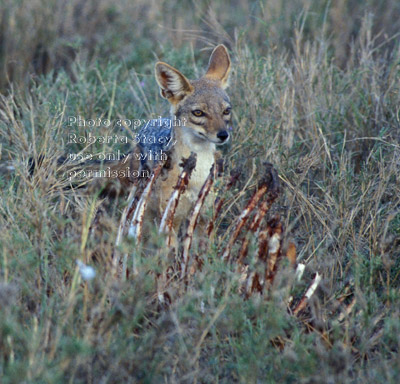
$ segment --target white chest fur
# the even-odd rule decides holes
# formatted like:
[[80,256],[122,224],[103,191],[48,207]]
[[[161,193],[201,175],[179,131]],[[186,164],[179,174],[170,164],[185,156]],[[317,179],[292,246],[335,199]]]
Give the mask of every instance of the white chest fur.
[[210,152],[197,152],[197,156],[196,167],[192,174],[189,186],[190,189],[197,193],[199,192],[210,172],[210,170],[214,162],[214,153]]
[[182,131],[181,138],[180,136],[181,142],[177,152],[181,152],[182,156],[187,158],[190,154],[192,152],[196,153],[197,157],[196,163],[196,167],[193,172],[188,187],[189,191],[194,193],[197,195],[209,174],[214,161],[215,147],[216,145],[206,140],[199,139],[193,136],[190,131]]

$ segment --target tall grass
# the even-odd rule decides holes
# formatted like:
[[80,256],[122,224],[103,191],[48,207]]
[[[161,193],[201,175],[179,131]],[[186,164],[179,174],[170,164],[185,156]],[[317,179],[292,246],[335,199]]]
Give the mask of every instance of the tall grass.
[[[0,243],[0,376],[5,383],[116,382],[324,382],[395,383],[399,379],[400,229],[400,127],[399,116],[400,96],[399,41],[395,34],[399,26],[399,4],[394,1],[334,1],[330,2],[302,1],[234,2],[203,3],[103,1],[5,1],[1,3],[0,35],[3,96],[0,109],[1,156]],[[69,187],[65,166],[57,163],[59,156],[82,150],[90,152],[128,150],[123,144],[89,147],[67,144],[69,132],[86,133],[88,128],[68,126],[68,116],[123,118],[147,118],[165,114],[169,106],[160,98],[152,72],[156,56],[193,77],[202,74],[208,55],[201,50],[222,41],[230,47],[234,68],[229,89],[234,111],[232,143],[223,150],[227,171],[242,166],[239,184],[228,193],[210,250],[199,255],[204,265],[185,286],[173,280],[168,288],[173,299],[168,309],[159,305],[156,276],[170,263],[161,238],[156,252],[142,253],[127,239],[119,250],[135,257],[137,275],[120,278],[112,274],[112,253],[124,200],[104,202],[95,194]],[[284,262],[270,291],[244,299],[238,290],[240,277],[234,265],[225,264],[218,256],[225,243],[224,232],[236,217],[256,185],[260,166],[266,160],[273,163],[280,175],[283,191],[271,214],[279,213],[306,269],[303,279],[296,284],[293,270]],[[302,296],[316,271],[323,276],[322,284],[298,318],[288,311],[287,303]],[[96,278],[86,282],[81,279],[76,258],[96,268]],[[129,132],[100,126],[91,128],[93,134]],[[29,158],[43,161],[29,175]],[[93,230],[98,207],[105,212]]]

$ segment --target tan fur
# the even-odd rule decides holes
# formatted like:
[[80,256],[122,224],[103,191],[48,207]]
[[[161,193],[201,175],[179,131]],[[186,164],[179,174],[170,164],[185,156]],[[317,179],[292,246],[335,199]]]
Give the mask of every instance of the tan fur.
[[[197,199],[198,194],[209,173],[216,154],[216,146],[227,142],[229,138],[227,129],[231,116],[229,99],[224,89],[227,85],[230,68],[230,58],[225,46],[219,45],[214,50],[210,58],[209,65],[205,75],[200,79],[190,81],[176,69],[165,63],[159,61],[155,67],[155,75],[160,88],[161,95],[170,102],[172,114],[182,122],[186,122],[184,126],[173,126],[173,133],[175,144],[170,151],[167,169],[156,182],[152,193],[146,220],[152,222],[159,222],[181,171],[180,163],[182,159],[190,156],[191,152],[195,152],[197,156],[196,168],[192,174],[187,190],[181,197],[174,220],[174,230],[177,232],[183,220],[187,218],[193,204]],[[127,164],[119,164],[123,167],[128,165],[133,169],[140,168],[140,162],[132,160]],[[200,111],[204,116],[195,116],[194,111]],[[128,180],[122,180],[125,185]]]

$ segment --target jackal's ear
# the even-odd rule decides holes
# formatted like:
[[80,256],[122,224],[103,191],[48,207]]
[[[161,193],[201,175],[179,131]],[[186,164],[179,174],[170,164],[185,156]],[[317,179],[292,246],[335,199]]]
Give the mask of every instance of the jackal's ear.
[[177,70],[169,65],[162,62],[157,62],[155,68],[156,79],[160,87],[161,96],[167,99],[173,103],[177,102],[184,98],[187,94],[191,93],[194,89],[187,78]]
[[226,88],[228,86],[228,82],[231,65],[230,57],[227,48],[221,44],[216,47],[213,51],[210,57],[209,64],[205,77],[211,79],[216,80],[220,80],[222,88]]

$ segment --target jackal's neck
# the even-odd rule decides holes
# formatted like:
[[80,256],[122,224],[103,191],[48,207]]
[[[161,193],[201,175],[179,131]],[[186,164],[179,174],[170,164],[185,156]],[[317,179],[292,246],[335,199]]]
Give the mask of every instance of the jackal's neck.
[[192,151],[199,155],[207,155],[213,158],[216,150],[215,144],[205,139],[198,137],[190,127],[182,126],[174,126],[174,141],[176,141],[176,151],[178,156],[188,157]]

